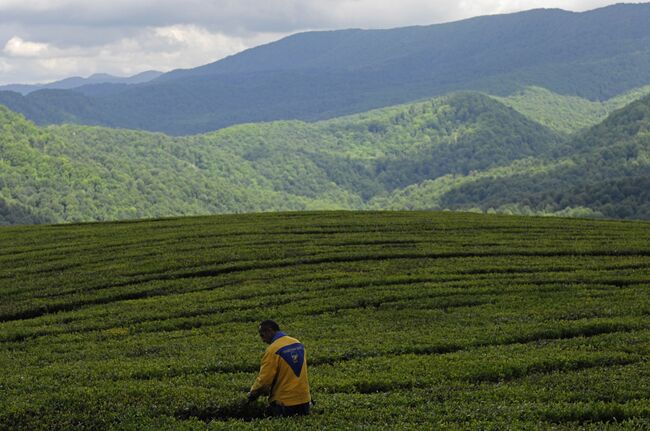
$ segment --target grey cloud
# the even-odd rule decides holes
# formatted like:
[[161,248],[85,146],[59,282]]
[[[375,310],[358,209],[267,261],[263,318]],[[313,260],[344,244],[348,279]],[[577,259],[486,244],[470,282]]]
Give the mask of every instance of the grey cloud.
[[314,20],[304,21],[304,17],[308,16],[314,2],[293,0],[267,0],[263,1],[245,0],[238,1],[226,0],[186,0],[181,2],[169,0],[142,0],[135,2],[130,0],[96,1],[81,0],[63,1],[53,0],[48,8],[44,10],[37,6],[42,2],[26,0],[21,7],[8,8],[7,5],[0,4],[0,23],[15,22],[25,24],[45,25],[96,26],[165,26],[182,23],[187,24],[199,24],[212,29],[231,32],[251,32],[290,31],[309,26]]
[[429,24],[460,19],[475,15],[499,13],[545,6],[580,10],[612,3],[612,0],[510,0],[437,1],[425,0],[298,0],[121,0],[103,1],[91,0],[5,0],[0,3],[0,28],[6,26],[21,26],[23,30],[21,37],[65,45],[78,44],[84,45],[105,43],[120,37],[133,34],[143,27],[158,27],[179,24],[192,24],[201,26],[212,31],[244,37],[259,33],[288,33],[316,29],[333,29],[350,27],[375,28]]
[[528,0],[524,1],[484,0],[465,1],[395,0],[186,0],[113,0],[109,2],[93,0],[51,0],[44,5],[44,0],[25,0],[21,2],[10,0],[0,4],[0,23],[15,22],[40,25],[125,26],[164,26],[182,23],[199,24],[210,29],[230,32],[289,32],[309,28],[353,26],[363,27],[378,26],[398,26],[416,23],[422,24],[438,22],[481,14],[497,13],[539,7],[560,7],[577,10],[600,6],[614,2],[599,0]]
[[[429,24],[456,20],[478,15],[503,13],[540,7],[559,7],[570,10],[584,10],[611,4],[616,0],[399,0],[113,0],[0,0],[0,83],[58,79],[71,74],[81,75],[102,72],[125,75],[153,68],[161,70],[205,64],[240,50],[299,31],[347,28],[381,28]],[[16,38],[28,44],[46,44],[49,48],[42,50],[42,58],[21,58],[3,51],[8,41]]]
[[74,26],[60,25],[44,25],[40,26],[30,25],[14,25],[8,26],[0,26],[0,48],[11,37],[18,36],[24,39],[29,40],[49,43],[64,48],[76,46],[83,47],[96,47],[122,38],[137,36],[142,30],[142,28],[128,26],[96,27],[88,25],[78,25]]

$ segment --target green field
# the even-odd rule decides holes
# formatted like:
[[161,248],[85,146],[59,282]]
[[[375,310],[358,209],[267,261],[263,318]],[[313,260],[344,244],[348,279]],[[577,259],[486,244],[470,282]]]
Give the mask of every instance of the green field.
[[[648,429],[650,410],[650,223],[423,212],[312,212],[216,216],[115,223],[1,228],[0,236],[0,430],[95,430],[352,429]],[[308,350],[310,380],[316,404],[313,416],[297,419],[262,419],[263,405],[243,406],[245,395],[255,376],[264,347],[257,335],[257,321],[275,318],[286,332],[300,339]]]

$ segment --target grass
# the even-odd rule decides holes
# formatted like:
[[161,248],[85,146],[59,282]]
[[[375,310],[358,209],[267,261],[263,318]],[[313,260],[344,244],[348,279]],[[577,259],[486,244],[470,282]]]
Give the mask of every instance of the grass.
[[[650,227],[649,223],[422,212],[317,212],[236,215],[92,224],[0,228],[0,429],[22,430],[107,429],[353,429],[642,429],[650,420]],[[307,346],[311,386],[317,404],[311,417],[296,419],[266,419],[263,403],[244,405],[245,393],[255,377],[264,346],[256,335],[256,322],[272,317]]]

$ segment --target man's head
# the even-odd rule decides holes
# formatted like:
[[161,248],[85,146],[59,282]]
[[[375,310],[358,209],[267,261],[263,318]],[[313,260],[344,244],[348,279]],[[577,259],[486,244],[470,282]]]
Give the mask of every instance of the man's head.
[[272,320],[266,320],[261,322],[258,329],[259,334],[262,340],[267,344],[271,344],[273,338],[280,329],[278,324]]

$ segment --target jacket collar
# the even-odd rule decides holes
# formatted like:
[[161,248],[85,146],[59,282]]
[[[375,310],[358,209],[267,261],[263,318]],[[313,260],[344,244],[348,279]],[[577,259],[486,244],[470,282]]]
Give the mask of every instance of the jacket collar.
[[272,343],[278,339],[287,335],[284,332],[280,331],[278,331],[272,339],[271,341]]

